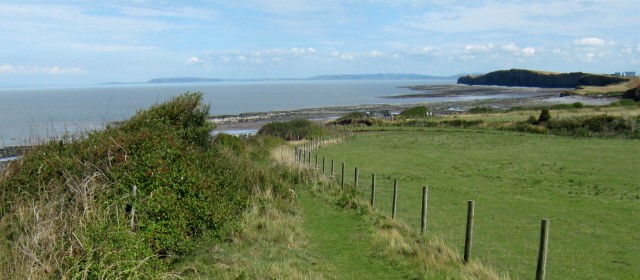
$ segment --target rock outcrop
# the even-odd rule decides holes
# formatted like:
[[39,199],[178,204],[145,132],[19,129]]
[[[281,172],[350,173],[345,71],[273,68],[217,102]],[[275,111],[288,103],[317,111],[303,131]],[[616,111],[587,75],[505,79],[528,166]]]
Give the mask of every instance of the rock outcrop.
[[513,69],[509,70],[503,70],[491,72],[487,74],[479,76],[463,76],[458,79],[458,84],[479,85],[513,86],[528,87],[555,88],[575,88],[581,86],[606,86],[612,84],[620,83],[626,81],[624,78],[602,75],[591,74],[579,72],[565,73],[552,73],[542,72],[520,69]]

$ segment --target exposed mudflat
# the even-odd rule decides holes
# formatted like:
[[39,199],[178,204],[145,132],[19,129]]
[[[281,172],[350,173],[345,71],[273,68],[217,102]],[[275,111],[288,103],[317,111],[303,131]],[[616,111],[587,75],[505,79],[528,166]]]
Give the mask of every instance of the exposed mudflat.
[[486,96],[500,96],[500,95],[511,98],[538,96],[558,96],[562,91],[572,90],[568,88],[544,88],[522,87],[487,86],[486,86],[473,86],[456,84],[454,85],[422,85],[405,87],[418,92],[414,94],[410,94],[389,96],[384,97],[393,99],[412,98],[422,98],[445,97],[471,97],[475,96],[479,97]]
[[[372,114],[381,116],[391,112],[399,112],[418,105],[424,105],[437,115],[446,115],[462,113],[470,108],[482,106],[505,110],[517,106],[541,106],[565,103],[581,102],[587,105],[605,105],[617,100],[613,98],[593,98],[573,95],[560,97],[561,92],[569,89],[556,88],[552,89],[544,88],[453,85],[435,85],[415,86],[407,87],[414,90],[418,93],[405,95],[389,96],[389,104],[365,104],[354,106],[343,106],[268,112],[258,112],[235,115],[213,116],[211,120],[218,124],[217,131],[245,130],[257,130],[267,123],[277,121],[286,121],[298,118],[303,118],[317,121],[321,123],[355,111],[368,112]],[[394,104],[392,100],[401,98],[421,98],[425,101],[407,104]],[[458,97],[469,97],[460,101],[451,101],[443,102],[433,101],[432,97]],[[484,97],[486,98],[473,100],[473,97]],[[487,99],[486,96],[497,97]]]

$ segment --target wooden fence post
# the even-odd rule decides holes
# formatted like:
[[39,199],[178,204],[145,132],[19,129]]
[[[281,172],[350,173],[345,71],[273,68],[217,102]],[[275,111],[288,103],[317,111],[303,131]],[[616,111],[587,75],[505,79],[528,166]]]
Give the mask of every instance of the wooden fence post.
[[135,212],[135,203],[137,192],[137,186],[135,185],[133,185],[132,190],[132,198],[131,211],[131,215],[130,226],[132,230],[134,228]]
[[376,178],[375,174],[372,174],[371,192],[370,204],[372,208],[373,207],[375,206],[375,194],[376,182]]
[[427,220],[427,207],[428,191],[428,187],[424,186],[426,187],[423,187],[422,200],[422,206],[421,225],[421,234],[423,234],[426,232]]
[[464,255],[464,262],[465,264],[469,262],[471,254],[472,244],[473,227],[474,211],[474,200],[469,200],[468,203],[467,219],[466,230],[465,244]]
[[325,158],[323,155],[322,160],[322,174],[324,177],[325,173]]
[[343,191],[345,187],[345,164],[343,161],[342,165],[341,174],[341,187]]
[[318,156],[319,155],[315,154],[315,167],[317,170],[318,166]]
[[541,227],[540,240],[538,260],[536,274],[536,280],[544,280],[546,276],[546,271],[547,253],[549,233],[549,219],[543,219],[541,223]]
[[398,180],[399,179],[395,179],[394,182],[393,196],[392,205],[392,219],[396,219],[397,201]]
[[359,172],[359,168],[357,167],[355,167],[354,176],[354,189],[357,193],[358,187]]
[[335,171],[334,164],[335,162],[332,158],[331,163],[331,178],[333,179],[335,175]]
[[311,165],[311,152],[309,149],[308,156],[308,162],[307,162],[310,167]]

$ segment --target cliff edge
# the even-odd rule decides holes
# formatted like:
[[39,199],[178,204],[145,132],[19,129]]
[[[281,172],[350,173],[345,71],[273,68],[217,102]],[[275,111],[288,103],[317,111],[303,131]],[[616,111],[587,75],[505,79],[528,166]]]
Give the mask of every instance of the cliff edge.
[[476,76],[462,76],[457,81],[458,84],[479,85],[514,86],[523,87],[560,88],[576,88],[584,86],[606,86],[625,82],[629,79],[618,77],[578,72],[566,73],[556,73],[544,72],[520,69],[512,69],[510,70],[503,70],[491,72],[484,75]]

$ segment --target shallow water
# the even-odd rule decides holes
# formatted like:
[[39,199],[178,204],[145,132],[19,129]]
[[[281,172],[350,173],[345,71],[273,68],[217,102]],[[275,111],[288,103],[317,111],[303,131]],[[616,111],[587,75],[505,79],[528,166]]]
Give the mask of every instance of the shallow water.
[[67,132],[71,133],[84,132],[103,128],[107,123],[126,119],[130,117],[138,110],[147,108],[153,104],[166,101],[172,97],[185,92],[203,92],[204,100],[212,106],[211,114],[218,115],[325,107],[371,104],[402,104],[424,102],[436,102],[459,101],[479,99],[527,97],[516,94],[422,98],[388,99],[383,96],[410,94],[416,92],[403,87],[417,85],[440,84],[454,84],[455,80],[444,80],[346,81],[304,81],[219,82],[213,83],[151,84],[119,85],[106,85],[79,87],[29,89],[0,89],[0,147],[29,144],[50,138],[60,137]]

